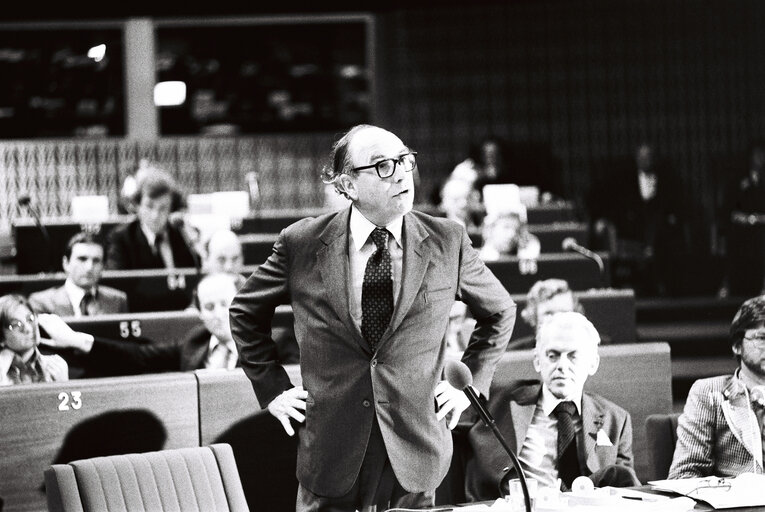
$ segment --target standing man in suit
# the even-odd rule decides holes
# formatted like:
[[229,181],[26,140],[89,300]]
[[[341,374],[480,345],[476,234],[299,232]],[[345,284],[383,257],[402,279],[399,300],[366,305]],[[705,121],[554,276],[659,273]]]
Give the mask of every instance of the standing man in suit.
[[141,269],[198,267],[199,261],[198,256],[187,239],[182,227],[169,222],[170,213],[180,208],[181,196],[173,179],[164,171],[157,169],[145,169],[138,181],[134,197],[137,218],[129,223],[114,228],[111,233],[107,259],[107,268],[120,270]]
[[235,344],[231,336],[229,325],[228,308],[244,278],[237,274],[218,273],[205,276],[197,286],[198,308],[202,325],[191,329],[183,339],[175,344],[141,343],[95,338],[90,334],[73,331],[56,315],[39,315],[39,322],[51,336],[51,340],[42,340],[53,348],[74,348],[86,354],[84,361],[87,377],[95,377],[203,369],[232,369],[238,366],[238,357]]
[[765,444],[765,296],[758,296],[744,302],[733,319],[730,331],[733,352],[738,360],[739,367],[733,374],[702,379],[695,382],[691,388],[682,415],[678,418],[677,441],[668,478],[673,479],[714,476],[725,477],[735,477],[745,472],[763,474],[763,455]]
[[[467,305],[478,324],[462,358],[473,372],[475,389],[486,396],[497,362],[504,352],[514,324],[515,306],[505,289],[480,260],[462,225],[413,211],[415,155],[395,134],[375,126],[361,125],[351,129],[333,145],[332,166],[322,176],[353,203],[348,209],[296,222],[281,233],[268,260],[252,274],[231,305],[231,327],[245,372],[251,380],[260,404],[282,423],[287,434],[294,435],[294,424],[300,424],[297,466],[298,487],[297,511],[333,511],[382,510],[390,506],[422,507],[433,504],[434,490],[446,474],[452,451],[451,432],[468,403],[465,394],[441,380],[446,348],[444,337],[452,304],[457,297]],[[294,387],[280,364],[270,333],[274,307],[287,302],[292,304],[296,336],[301,352],[302,387]]]
[[[502,389],[493,389],[488,408],[512,450],[517,453],[526,475],[538,481],[538,485],[569,490],[576,476],[589,476],[596,486],[621,486],[640,485],[632,467],[632,427],[629,413],[601,396],[582,391],[586,380],[597,371],[599,363],[598,346],[601,340],[595,328],[581,313],[560,311],[538,326],[533,363],[542,380],[517,381]],[[471,501],[492,500],[507,494],[507,479],[517,476],[513,470],[508,471],[509,457],[499,446],[491,430],[480,421],[475,423],[468,433],[470,452],[465,470],[466,496]]]
[[30,294],[29,301],[36,312],[78,317],[90,315],[128,313],[127,296],[125,292],[99,284],[104,266],[104,247],[91,233],[79,232],[69,240],[62,261],[62,266],[67,277],[63,286],[51,288]]

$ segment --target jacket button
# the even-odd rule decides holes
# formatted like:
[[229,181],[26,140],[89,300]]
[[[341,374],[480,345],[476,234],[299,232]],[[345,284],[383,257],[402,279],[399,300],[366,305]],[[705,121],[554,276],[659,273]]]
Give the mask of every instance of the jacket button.
[[377,360],[375,359],[374,358],[371,362],[372,369],[373,367],[374,369],[377,365]]
[[365,399],[364,401],[363,399],[362,405],[367,408],[369,408],[371,406],[371,402],[369,400]]

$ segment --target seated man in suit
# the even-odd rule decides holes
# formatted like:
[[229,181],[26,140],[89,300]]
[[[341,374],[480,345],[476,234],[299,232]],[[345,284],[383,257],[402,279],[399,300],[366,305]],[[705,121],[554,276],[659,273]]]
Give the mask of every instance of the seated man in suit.
[[725,477],[734,477],[746,472],[763,473],[763,453],[765,442],[765,296],[758,296],[744,302],[734,317],[730,330],[732,350],[739,362],[739,367],[733,374],[702,379],[695,382],[691,388],[682,415],[678,418],[677,441],[668,478],[673,479],[714,476]]
[[234,369],[238,364],[238,357],[229,326],[228,308],[237,291],[244,281],[244,277],[237,274],[218,273],[206,276],[199,282],[197,289],[200,315],[203,325],[191,330],[183,340],[176,344],[145,344],[96,338],[89,334],[74,331],[66,326],[60,317],[53,315],[40,315],[40,324],[49,332],[54,331],[58,335],[49,343],[55,347],[75,348],[88,355],[84,358],[86,377],[93,377],[174,371],[185,371],[207,368]]
[[63,316],[75,316],[124,313],[128,312],[127,294],[123,291],[99,284],[104,266],[104,247],[91,233],[81,232],[73,236],[68,242],[65,254],[62,259],[62,265],[67,277],[63,286],[51,288],[30,294],[29,301],[37,313],[51,313]]
[[183,228],[169,222],[170,213],[180,208],[181,199],[174,180],[165,172],[158,169],[147,169],[140,175],[134,197],[137,218],[129,223],[116,227],[111,231],[107,259],[107,268],[121,270],[138,269],[197,267],[198,256],[187,240]]
[[[621,486],[640,485],[632,468],[632,427],[629,413],[601,396],[582,391],[587,378],[597,371],[599,363],[598,346],[601,340],[594,326],[579,312],[560,312],[539,325],[533,363],[542,380],[518,381],[500,389],[493,386],[487,406],[510,447],[516,452],[527,477],[537,480],[539,485],[568,490],[576,476],[589,476],[596,486]],[[479,421],[473,425],[468,434],[470,449],[465,469],[466,497],[475,501],[491,500],[507,494],[507,479],[516,476],[514,471],[507,471],[510,461],[489,428]]]

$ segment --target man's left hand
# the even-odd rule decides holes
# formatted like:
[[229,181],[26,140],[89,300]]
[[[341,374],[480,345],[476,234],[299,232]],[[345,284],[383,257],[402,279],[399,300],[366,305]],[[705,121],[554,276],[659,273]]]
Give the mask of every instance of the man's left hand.
[[450,385],[446,380],[442,380],[435,388],[435,396],[438,407],[437,419],[442,421],[450,412],[452,413],[447,427],[452,431],[457,425],[461,414],[470,404],[469,400],[464,392]]

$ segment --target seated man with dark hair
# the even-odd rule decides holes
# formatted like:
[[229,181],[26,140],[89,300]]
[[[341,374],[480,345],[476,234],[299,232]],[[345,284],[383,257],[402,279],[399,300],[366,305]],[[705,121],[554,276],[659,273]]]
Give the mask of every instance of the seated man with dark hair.
[[723,477],[734,477],[746,472],[763,473],[763,454],[765,442],[765,296],[758,296],[744,302],[734,317],[730,330],[732,350],[739,362],[739,367],[733,374],[697,380],[690,389],[684,410],[678,421],[676,446],[668,478],[673,479],[714,476]]
[[[488,409],[511,448],[516,452],[527,477],[537,480],[540,486],[569,490],[574,479],[579,476],[588,476],[596,486],[623,486],[640,485],[632,467],[632,427],[629,413],[603,397],[583,391],[585,381],[598,370],[599,362],[598,348],[600,338],[594,326],[579,312],[562,312],[554,315],[539,326],[533,361],[535,370],[540,374],[542,381],[532,380],[517,381],[501,389],[492,389]],[[507,479],[517,476],[513,470],[508,471],[510,461],[487,426],[478,420],[467,433],[470,450],[465,468],[466,496],[471,501],[492,500],[507,494]]]
[[63,316],[75,316],[124,313],[128,312],[127,294],[123,291],[99,284],[104,266],[104,247],[92,233],[80,232],[73,236],[68,242],[65,254],[62,259],[62,265],[67,277],[63,286],[50,288],[30,294],[29,301],[37,313],[51,313]]
[[230,304],[245,279],[237,274],[218,273],[205,276],[197,285],[198,309],[203,325],[191,330],[185,339],[176,344],[144,344],[95,338],[91,335],[73,331],[56,315],[40,315],[40,324],[47,330],[59,333],[50,345],[60,348],[74,348],[88,355],[83,358],[87,377],[123,375],[169,371],[185,371],[207,368],[232,369],[238,366],[238,354],[230,332],[228,310]]
[[179,208],[180,197],[176,184],[169,174],[159,169],[145,169],[138,180],[134,198],[137,218],[129,223],[114,228],[111,233],[107,259],[107,268],[120,270],[137,269],[171,268],[198,267],[198,256],[187,240],[182,228],[169,222],[170,214]]

